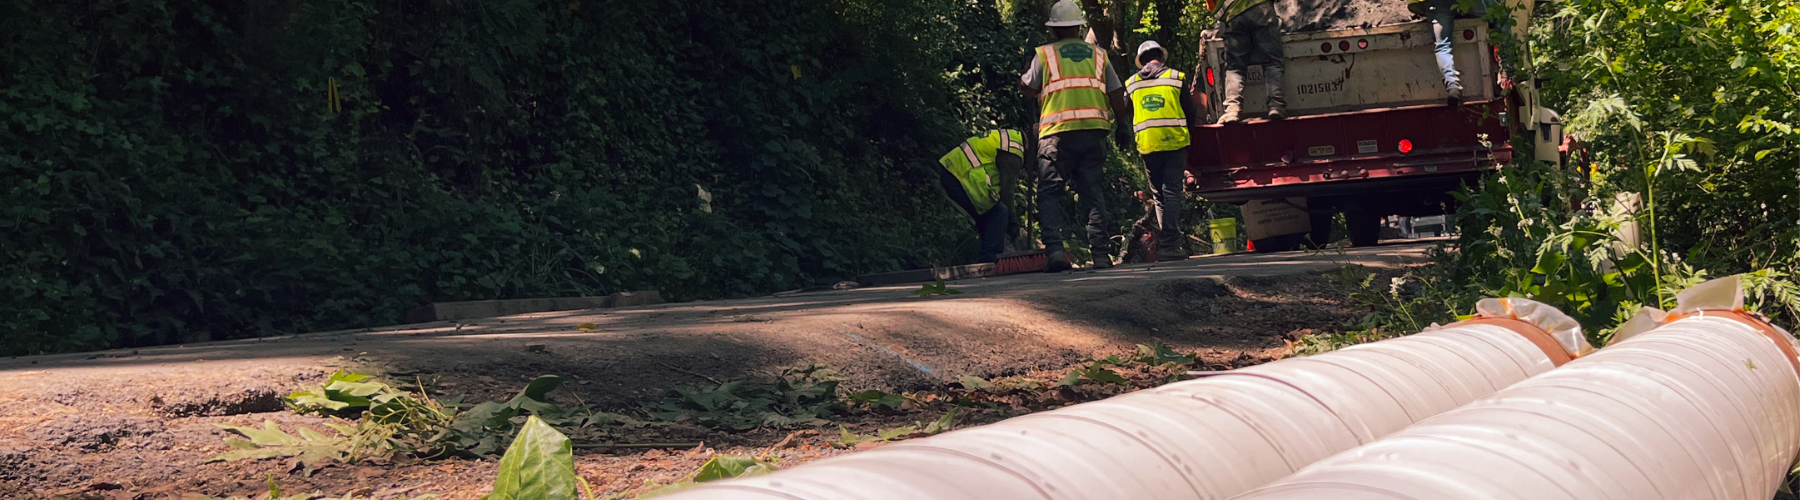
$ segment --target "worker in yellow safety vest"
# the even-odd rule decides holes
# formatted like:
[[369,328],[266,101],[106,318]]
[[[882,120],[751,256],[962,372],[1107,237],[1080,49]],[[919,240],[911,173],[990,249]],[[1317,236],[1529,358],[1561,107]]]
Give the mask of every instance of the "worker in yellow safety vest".
[[974,221],[980,242],[978,262],[995,262],[1004,250],[1006,233],[1010,217],[1008,206],[1018,174],[1029,149],[1029,138],[1021,131],[1001,129],[970,138],[940,158],[940,180],[948,197]]
[[1102,50],[1080,38],[1085,19],[1075,0],[1060,0],[1052,6],[1048,23],[1054,42],[1037,48],[1020,83],[1026,93],[1039,99],[1037,176],[1038,180],[1038,206],[1043,242],[1048,254],[1046,270],[1052,272],[1070,269],[1063,242],[1064,213],[1061,207],[1072,179],[1079,199],[1087,217],[1086,234],[1096,270],[1112,267],[1111,230],[1104,199],[1104,165],[1113,124],[1113,109],[1122,108],[1122,85]]
[[1234,123],[1240,120],[1246,69],[1251,65],[1261,65],[1267,93],[1268,119],[1278,120],[1286,117],[1284,74],[1285,61],[1280,28],[1281,20],[1271,0],[1206,0],[1208,6],[1218,17],[1225,46],[1225,90],[1224,109],[1219,118],[1218,123]]
[[1157,261],[1180,260],[1188,257],[1183,244],[1179,223],[1182,210],[1185,174],[1191,140],[1189,127],[1197,125],[1194,102],[1184,74],[1166,66],[1167,51],[1155,41],[1146,41],[1138,48],[1135,60],[1140,70],[1125,82],[1130,103],[1130,116],[1137,150],[1143,157],[1158,204]]

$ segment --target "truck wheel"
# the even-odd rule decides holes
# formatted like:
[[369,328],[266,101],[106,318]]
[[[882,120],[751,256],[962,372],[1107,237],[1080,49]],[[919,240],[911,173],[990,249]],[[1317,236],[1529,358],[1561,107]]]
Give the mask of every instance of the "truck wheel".
[[1380,216],[1368,211],[1351,211],[1346,213],[1347,231],[1350,242],[1353,247],[1367,247],[1377,245],[1380,239]]

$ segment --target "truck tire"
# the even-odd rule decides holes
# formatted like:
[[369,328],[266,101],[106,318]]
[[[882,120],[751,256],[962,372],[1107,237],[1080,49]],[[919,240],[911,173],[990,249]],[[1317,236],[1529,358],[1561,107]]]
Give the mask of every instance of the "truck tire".
[[1377,245],[1380,239],[1380,216],[1368,211],[1357,210],[1346,212],[1347,232],[1352,247],[1367,247]]

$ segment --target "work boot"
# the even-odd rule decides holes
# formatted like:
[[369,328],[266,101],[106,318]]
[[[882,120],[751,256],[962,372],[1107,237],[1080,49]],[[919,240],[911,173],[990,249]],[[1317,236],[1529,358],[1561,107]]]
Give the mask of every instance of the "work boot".
[[1244,76],[1243,71],[1239,70],[1226,70],[1225,75],[1225,89],[1224,111],[1215,123],[1222,124],[1236,123],[1240,120],[1241,107]]
[[1274,117],[1276,109],[1280,111],[1282,116],[1286,115],[1286,105],[1284,79],[1284,66],[1280,64],[1266,64],[1262,67],[1266,92],[1266,100],[1268,107],[1271,111],[1270,119],[1280,119]]
[[1287,113],[1284,106],[1272,106],[1268,113],[1267,119],[1272,120],[1281,120],[1287,118]]
[[1070,270],[1072,267],[1068,261],[1065,252],[1061,250],[1051,250],[1046,253],[1046,263],[1044,272],[1049,273],[1055,273]]
[[1460,106],[1463,100],[1464,87],[1459,84],[1452,84],[1447,87],[1447,103],[1452,106]]
[[1158,249],[1156,256],[1158,262],[1169,261],[1176,261],[1188,259],[1189,256],[1184,249],[1179,248]]
[[1241,110],[1239,106],[1235,105],[1227,105],[1216,123],[1221,124],[1228,124],[1240,122],[1240,116]]

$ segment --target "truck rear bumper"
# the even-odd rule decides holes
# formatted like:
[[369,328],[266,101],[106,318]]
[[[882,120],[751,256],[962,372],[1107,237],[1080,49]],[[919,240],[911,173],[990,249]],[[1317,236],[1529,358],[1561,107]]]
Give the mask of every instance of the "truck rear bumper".
[[1491,100],[1459,106],[1428,105],[1298,117],[1280,121],[1258,121],[1233,125],[1209,125],[1193,128],[1194,145],[1190,151],[1190,189],[1215,203],[1291,197],[1352,196],[1423,190],[1453,190],[1461,183],[1512,159],[1506,100]]

